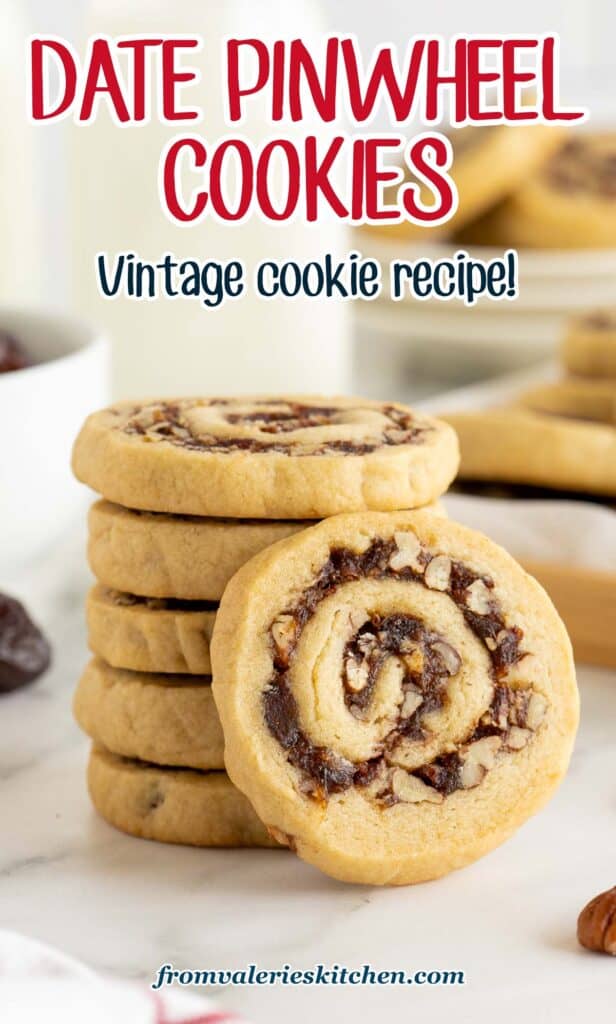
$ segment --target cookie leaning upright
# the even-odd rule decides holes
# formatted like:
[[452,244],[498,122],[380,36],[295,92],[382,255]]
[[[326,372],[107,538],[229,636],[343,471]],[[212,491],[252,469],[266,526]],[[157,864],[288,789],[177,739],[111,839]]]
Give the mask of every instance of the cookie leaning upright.
[[75,476],[111,501],[130,508],[201,516],[288,519],[320,518],[343,512],[368,509],[391,510],[424,506],[446,491],[456,472],[459,458],[457,439],[451,427],[402,405],[347,398],[257,398],[199,399],[116,404],[89,417],[77,438],[72,455]]
[[548,800],[566,771],[577,726],[578,700],[570,641],[547,594],[508,554],[481,534],[422,511],[392,513],[360,513],[334,517],[274,545],[247,563],[230,582],[222,599],[212,640],[213,690],[225,737],[225,764],[231,780],[246,795],[274,836],[330,875],[346,881],[374,884],[406,884],[432,879],[471,862],[498,845]]

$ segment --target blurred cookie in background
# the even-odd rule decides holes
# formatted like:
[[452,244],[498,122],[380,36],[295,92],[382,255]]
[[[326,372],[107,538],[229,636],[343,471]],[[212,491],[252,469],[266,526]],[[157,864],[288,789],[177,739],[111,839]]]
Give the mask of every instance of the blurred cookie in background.
[[[433,227],[419,225],[408,222],[365,226],[360,230],[368,232],[386,233],[391,240],[412,239],[428,236],[433,239],[449,236],[494,206],[516,189],[562,145],[564,129],[538,124],[525,124],[520,126],[502,125],[471,126],[448,130],[447,134],[453,146],[454,161],[451,172],[458,190],[459,202],[457,211],[447,223]],[[430,191],[426,186],[421,186],[420,198],[425,204],[430,205],[434,201]],[[394,203],[399,184],[386,191],[386,202]],[[413,180],[407,172],[406,181]]]
[[[505,485],[517,488],[534,488],[547,493],[577,497],[590,496],[609,501],[616,496],[616,376],[599,375],[598,366],[607,365],[616,352],[616,321],[614,312],[599,310],[572,318],[565,326],[563,349],[565,374],[559,379],[540,383],[526,390],[512,389],[496,407],[471,408],[442,415],[458,433],[461,451],[461,462],[458,478],[466,488],[485,493],[486,485]],[[573,365],[579,371],[584,364],[595,370],[595,377],[567,374]]]
[[545,414],[511,404],[503,407],[444,414],[443,418],[457,431],[461,449],[460,480],[475,482],[503,483],[550,489],[559,493],[563,491],[616,498],[616,431],[613,426]]
[[523,392],[518,399],[519,404],[536,411],[574,419],[616,425],[616,379],[586,379],[582,377],[566,377],[561,380],[536,387]]
[[601,309],[572,318],[569,322],[561,347],[561,358],[566,368],[570,373],[591,377],[610,377],[616,379],[616,307],[609,309]]
[[527,176],[501,203],[467,226],[458,236],[460,242],[478,245],[549,249],[607,249],[616,247],[616,132],[588,133],[584,132],[571,137],[553,153],[537,173]]

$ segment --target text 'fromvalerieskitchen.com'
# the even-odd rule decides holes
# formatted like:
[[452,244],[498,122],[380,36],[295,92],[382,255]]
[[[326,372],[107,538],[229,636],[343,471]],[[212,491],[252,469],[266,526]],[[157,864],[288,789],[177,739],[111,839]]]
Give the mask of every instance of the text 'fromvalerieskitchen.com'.
[[156,990],[170,985],[220,987],[263,986],[410,986],[454,986],[467,984],[464,970],[424,969],[417,970],[397,969],[377,969],[368,963],[355,968],[334,963],[329,965],[320,963],[306,969],[295,968],[289,964],[283,964],[279,969],[265,969],[252,962],[239,969],[177,969],[171,964],[162,964],[156,972],[151,987]]

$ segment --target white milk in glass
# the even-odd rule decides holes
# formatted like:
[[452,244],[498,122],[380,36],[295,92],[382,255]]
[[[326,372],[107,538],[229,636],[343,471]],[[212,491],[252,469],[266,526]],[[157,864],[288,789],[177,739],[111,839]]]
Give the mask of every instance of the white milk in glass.
[[102,298],[96,284],[95,253],[129,251],[154,262],[168,251],[181,258],[246,261],[249,285],[255,263],[264,258],[291,258],[303,262],[330,252],[342,258],[350,247],[345,229],[332,218],[317,225],[267,223],[255,215],[240,225],[223,225],[208,218],[196,225],[179,226],[169,221],[160,206],[158,191],[158,165],[165,143],[175,135],[196,133],[212,141],[227,133],[258,140],[276,135],[294,139],[313,132],[325,141],[336,132],[336,125],[323,126],[310,116],[300,125],[266,123],[265,100],[252,103],[248,118],[238,128],[225,127],[221,80],[222,40],[227,34],[242,38],[302,38],[307,45],[318,44],[323,28],[312,3],[247,2],[200,0],[92,0],[87,21],[87,34],[129,35],[183,34],[203,36],[202,51],[182,51],[182,64],[199,68],[203,78],[182,93],[182,105],[204,109],[203,120],[163,125],[156,119],[141,127],[117,127],[102,106],[95,124],[74,129],[73,229],[76,301],[83,313],[102,324],[113,341],[115,397],[163,394],[255,392],[340,393],[348,388],[349,350],[349,306],[341,301],[323,299],[263,300],[249,287],[241,299],[216,309],[204,309],[199,299],[159,297],[156,301]]

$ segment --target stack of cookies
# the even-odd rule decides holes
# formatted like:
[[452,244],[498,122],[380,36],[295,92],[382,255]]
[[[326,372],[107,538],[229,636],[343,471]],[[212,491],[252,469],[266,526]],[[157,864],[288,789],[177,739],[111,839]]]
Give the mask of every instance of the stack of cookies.
[[[86,602],[90,647],[94,656],[78,684],[74,705],[76,720],[93,741],[87,778],[93,803],[107,821],[126,832],[149,839],[206,846],[277,846],[275,839],[225,772],[223,732],[213,696],[211,645],[219,603],[227,584],[239,568],[263,550],[304,530],[318,520],[344,512],[411,509],[429,505],[446,490],[458,467],[458,449],[454,432],[446,425],[399,405],[351,399],[236,399],[229,398],[120,403],[88,418],[76,442],[73,460],[75,475],[103,497],[92,506],[89,519],[89,562],[97,581]],[[240,623],[229,642],[229,658],[245,624]]]
[[456,430],[460,438],[462,458],[460,476],[474,487],[478,483],[503,483],[525,495],[537,494],[538,487],[548,494],[589,495],[609,501],[616,497],[616,310],[598,310],[572,319],[568,325],[561,349],[565,373],[561,378],[528,390],[514,397],[507,406],[448,415],[446,419]]

